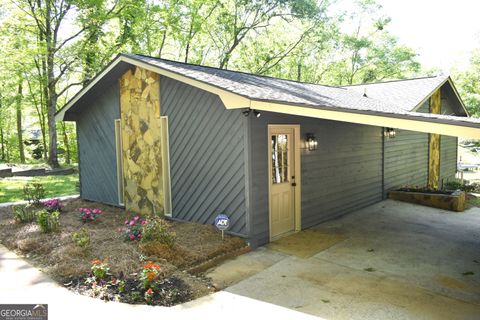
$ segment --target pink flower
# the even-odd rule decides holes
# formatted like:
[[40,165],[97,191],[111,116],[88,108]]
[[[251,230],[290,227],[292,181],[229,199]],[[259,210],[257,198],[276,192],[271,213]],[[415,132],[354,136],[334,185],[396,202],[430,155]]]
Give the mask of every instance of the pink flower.
[[148,221],[144,220],[140,223],[143,225],[147,224],[147,222]]
[[130,233],[132,231],[129,229],[127,229],[127,233]]
[[93,209],[93,214],[99,214],[102,212],[98,209]]
[[135,221],[133,220],[131,221],[130,221],[129,225],[131,226],[135,225]]
[[125,220],[124,224],[128,224],[129,222],[128,218],[127,220]]
[[132,233],[129,237],[131,237],[129,238],[133,240],[135,237]]
[[139,218],[139,216],[136,216],[133,218],[136,222]]
[[137,237],[138,238],[140,239],[142,235],[141,234],[140,232]]

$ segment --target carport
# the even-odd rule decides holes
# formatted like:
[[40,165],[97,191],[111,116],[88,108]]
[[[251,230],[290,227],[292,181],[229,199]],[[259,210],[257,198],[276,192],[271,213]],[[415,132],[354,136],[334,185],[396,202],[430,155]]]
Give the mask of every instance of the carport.
[[[305,231],[306,235],[299,237],[295,235],[281,239],[279,246],[274,242],[258,250],[223,264],[208,274],[220,286],[225,286],[227,291],[328,319],[479,319],[480,303],[480,208],[472,208],[462,213],[454,213],[390,200],[386,200],[376,204]],[[326,245],[313,244],[316,250],[299,250],[308,245],[309,238],[313,241],[324,240]]]

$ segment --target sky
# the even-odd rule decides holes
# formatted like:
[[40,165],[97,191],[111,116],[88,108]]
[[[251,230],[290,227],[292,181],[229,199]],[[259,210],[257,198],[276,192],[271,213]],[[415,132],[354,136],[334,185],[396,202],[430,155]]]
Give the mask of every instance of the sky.
[[442,70],[445,74],[449,74],[452,68],[464,69],[468,64],[470,52],[476,48],[480,48],[480,1],[475,0],[377,0],[382,6],[386,16],[390,16],[392,20],[388,28],[390,32],[398,37],[401,43],[414,49],[419,55],[419,60],[425,68],[437,68]]

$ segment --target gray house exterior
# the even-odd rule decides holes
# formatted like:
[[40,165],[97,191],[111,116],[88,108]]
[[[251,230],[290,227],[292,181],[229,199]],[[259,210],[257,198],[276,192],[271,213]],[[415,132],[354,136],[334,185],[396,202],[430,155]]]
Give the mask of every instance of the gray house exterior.
[[[57,120],[77,122],[81,198],[149,213],[161,211],[170,218],[211,225],[218,214],[223,213],[231,218],[229,232],[247,238],[253,247],[265,244],[279,236],[310,227],[385,199],[387,191],[405,185],[428,186],[432,154],[429,144],[432,135],[439,135],[439,167],[438,186],[455,176],[457,159],[457,136],[479,136],[480,124],[469,117],[449,77],[433,77],[347,87],[327,87],[282,80],[134,55],[120,55],[90,84],[57,113]],[[151,121],[157,121],[163,136],[158,141],[161,164],[151,175],[159,176],[160,186],[153,180],[129,171],[123,167],[132,160],[131,150],[122,145],[130,122],[132,117],[139,123],[140,137],[155,147],[156,142],[146,137]],[[138,119],[129,112],[134,98],[152,100],[151,107],[159,111],[152,120]],[[285,205],[292,209],[293,229],[271,235],[275,223],[272,206],[283,213]],[[288,138],[291,143],[282,159],[295,174],[289,171],[280,179],[278,174],[288,166],[278,165],[280,139]],[[272,190],[283,182],[288,193],[279,205],[274,203]],[[145,192],[151,180],[156,191],[152,196],[162,198],[136,202],[130,194],[137,192],[140,199],[153,197]],[[436,91],[440,98],[440,112],[432,114],[431,97]],[[307,134],[315,136],[317,148],[311,151],[307,144]],[[385,135],[386,127],[394,128],[396,135],[392,138]],[[138,189],[129,187],[128,179],[137,179]],[[131,95],[126,97],[124,89],[133,84],[138,90],[129,88]],[[296,153],[289,158],[290,146],[295,146]],[[288,135],[281,132],[282,128],[290,130]]]

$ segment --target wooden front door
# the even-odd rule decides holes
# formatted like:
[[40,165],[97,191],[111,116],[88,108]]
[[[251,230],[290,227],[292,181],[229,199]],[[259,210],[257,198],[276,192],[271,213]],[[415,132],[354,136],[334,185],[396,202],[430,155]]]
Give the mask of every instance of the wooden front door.
[[277,125],[273,126],[269,126],[269,175],[270,233],[270,239],[273,240],[296,230],[296,199],[295,195],[296,181],[296,172],[295,168],[296,154],[296,131],[295,126],[290,126]]

